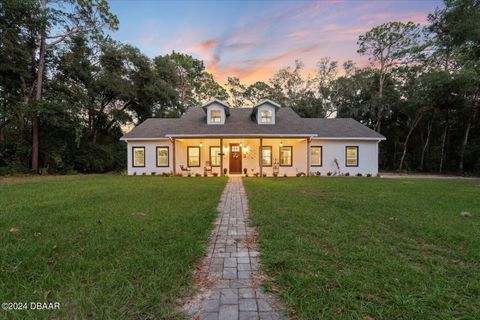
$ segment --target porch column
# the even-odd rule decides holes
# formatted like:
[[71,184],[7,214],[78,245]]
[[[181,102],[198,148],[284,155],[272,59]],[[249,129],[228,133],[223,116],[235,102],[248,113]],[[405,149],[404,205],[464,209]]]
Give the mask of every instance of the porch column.
[[221,151],[220,149],[221,153],[220,164],[221,176],[224,176],[224,168],[223,161],[224,153],[223,149],[224,151],[223,144],[223,138],[220,138],[220,145]]
[[259,156],[259,165],[260,177],[264,176],[263,175],[263,172],[262,157],[263,142],[263,138],[260,138]]
[[173,174],[176,175],[176,154],[175,149],[176,141],[174,137],[173,139],[173,145],[172,149],[173,155]]
[[310,167],[310,145],[311,139],[309,138],[306,139],[307,143],[307,166],[306,175],[309,176],[310,172],[309,173]]

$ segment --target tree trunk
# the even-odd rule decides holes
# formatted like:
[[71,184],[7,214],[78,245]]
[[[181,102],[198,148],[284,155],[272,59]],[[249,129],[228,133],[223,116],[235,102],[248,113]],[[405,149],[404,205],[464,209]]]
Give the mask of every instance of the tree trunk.
[[440,175],[443,171],[444,162],[445,154],[445,149],[448,132],[449,126],[449,114],[447,109],[447,114],[446,118],[444,131],[442,137],[441,155],[439,169],[439,170]]
[[424,163],[425,155],[428,145],[430,141],[431,133],[433,126],[433,115],[432,118],[429,123],[427,129],[427,135],[426,140],[423,146],[421,156],[420,164],[420,168],[419,168],[422,172],[424,169]]
[[415,128],[421,119],[422,118],[422,114],[418,114],[417,112],[413,121],[404,143],[403,150],[399,166],[398,171],[401,171],[403,166],[404,161],[409,140],[412,133]]
[[383,108],[382,101],[383,96],[384,78],[385,77],[382,70],[381,71],[379,82],[379,104],[377,112],[377,119],[376,130],[377,132],[381,132],[382,128]]
[[[41,32],[39,57],[35,89],[34,101],[38,103],[42,100],[42,96],[43,82],[45,63],[46,45],[46,27],[44,23]],[[32,124],[32,160],[31,164],[33,172],[38,172],[39,151],[40,137],[40,120],[38,115],[35,115]],[[41,0],[41,10],[43,11],[43,15],[45,18],[45,14],[46,4],[47,0]]]
[[471,128],[472,122],[475,120],[478,110],[476,107],[473,113],[470,117],[469,117],[465,131],[463,140],[460,152],[460,158],[458,170],[459,172],[463,172],[464,162],[464,154],[468,141],[469,132]]

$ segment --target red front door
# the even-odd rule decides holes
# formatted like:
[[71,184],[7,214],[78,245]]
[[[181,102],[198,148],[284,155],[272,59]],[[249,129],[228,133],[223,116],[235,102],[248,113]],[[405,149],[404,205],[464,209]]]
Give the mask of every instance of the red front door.
[[230,169],[229,172],[232,173],[241,173],[242,169],[242,149],[240,145],[238,144],[230,144],[230,150],[229,165]]

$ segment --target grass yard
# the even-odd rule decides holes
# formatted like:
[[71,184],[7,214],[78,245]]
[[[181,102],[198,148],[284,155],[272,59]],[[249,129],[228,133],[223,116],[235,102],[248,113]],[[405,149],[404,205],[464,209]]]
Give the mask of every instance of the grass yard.
[[169,319],[182,317],[175,311],[177,299],[188,291],[192,272],[205,250],[220,196],[226,182],[224,178],[189,178],[98,175],[49,178],[0,179],[0,302],[61,302],[60,311],[0,311],[0,318],[25,319],[53,318],[61,319]]
[[[278,291],[279,296],[288,304],[292,318],[309,319],[480,319],[480,180],[393,180],[373,178],[309,178],[293,178],[243,179],[249,200],[253,224],[258,228],[264,269],[273,280],[266,286]],[[459,215],[463,211],[469,211],[473,217],[467,218]]]

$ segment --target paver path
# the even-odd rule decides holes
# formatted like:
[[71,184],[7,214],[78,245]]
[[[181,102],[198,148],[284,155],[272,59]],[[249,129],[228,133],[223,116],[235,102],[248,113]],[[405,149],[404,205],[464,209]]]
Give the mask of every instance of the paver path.
[[201,269],[196,273],[197,279],[201,286],[199,294],[185,306],[186,312],[194,319],[230,320],[241,319],[285,319],[278,310],[279,303],[272,297],[268,295],[259,287],[260,283],[258,255],[259,254],[255,240],[255,229],[247,226],[247,222],[249,210],[245,191],[240,177],[230,177],[221,198],[218,208],[218,215],[211,238],[208,254]]

